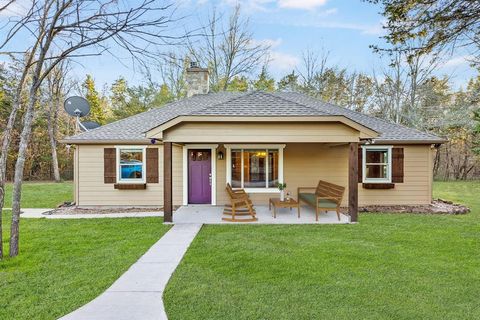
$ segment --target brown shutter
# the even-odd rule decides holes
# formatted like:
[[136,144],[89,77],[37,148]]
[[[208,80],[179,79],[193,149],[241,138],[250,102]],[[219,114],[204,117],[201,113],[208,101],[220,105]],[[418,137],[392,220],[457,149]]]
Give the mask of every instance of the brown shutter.
[[116,183],[116,149],[114,148],[104,148],[104,183]]
[[146,182],[149,183],[158,183],[159,181],[159,169],[158,148],[147,148],[146,151]]
[[392,183],[403,183],[404,181],[404,149],[402,148],[393,148],[392,151]]
[[362,148],[358,148],[358,183],[362,183],[363,181],[363,166],[362,159],[363,155]]

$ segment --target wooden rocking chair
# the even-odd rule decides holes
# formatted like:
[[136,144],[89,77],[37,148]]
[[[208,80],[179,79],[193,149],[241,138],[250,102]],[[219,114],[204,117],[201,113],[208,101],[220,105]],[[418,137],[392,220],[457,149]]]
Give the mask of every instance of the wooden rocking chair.
[[[233,190],[231,186],[227,183],[226,190],[230,200],[230,204],[226,204],[223,213],[224,215],[228,215],[231,217],[224,217],[221,219],[225,221],[236,222],[252,222],[257,221],[255,209],[253,208],[253,204],[248,195],[244,190]],[[250,216],[247,218],[238,218],[238,216]]]

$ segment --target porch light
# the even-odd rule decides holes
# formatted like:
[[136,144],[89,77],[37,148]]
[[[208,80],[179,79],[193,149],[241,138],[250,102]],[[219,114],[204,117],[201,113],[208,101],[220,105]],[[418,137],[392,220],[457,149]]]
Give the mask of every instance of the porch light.
[[223,160],[224,158],[224,153],[221,151],[220,150],[217,154],[217,159],[219,160]]

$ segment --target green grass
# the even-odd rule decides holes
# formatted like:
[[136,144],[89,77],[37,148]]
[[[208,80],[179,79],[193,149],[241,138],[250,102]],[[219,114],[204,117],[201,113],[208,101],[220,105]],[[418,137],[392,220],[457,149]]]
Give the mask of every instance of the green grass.
[[[58,220],[36,219],[21,219],[20,257],[0,261],[0,319],[55,319],[72,311],[93,299],[107,288],[154,243],[169,229],[162,224],[162,218],[141,218],[107,219]],[[7,211],[4,220],[9,222],[10,218]],[[8,231],[10,226],[4,225],[4,231]],[[4,236],[5,242],[8,238],[8,232]]]
[[404,214],[362,214],[358,225],[255,226],[251,225],[221,226],[205,226],[190,247],[184,259],[168,285],[164,298],[169,319],[480,319],[480,313],[480,214],[480,182],[435,183],[435,196],[468,204],[474,210],[469,215],[459,216]]
[[[21,204],[22,208],[54,208],[66,201],[73,201],[73,182],[67,182],[56,183],[52,182],[24,182],[22,188],[22,195]],[[6,187],[5,208],[11,208],[12,186],[10,182]]]

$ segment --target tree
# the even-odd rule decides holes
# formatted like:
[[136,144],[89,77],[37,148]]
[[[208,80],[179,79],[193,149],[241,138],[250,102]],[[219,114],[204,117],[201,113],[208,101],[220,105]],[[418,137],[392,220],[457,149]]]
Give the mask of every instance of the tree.
[[[13,125],[11,117],[11,113],[14,107],[14,100],[15,80],[8,69],[2,64],[0,67],[0,119],[0,130],[2,133],[2,147],[0,155],[0,164],[6,164],[9,142],[6,137],[12,129]],[[2,210],[4,201],[5,187],[6,167],[2,166],[0,169],[0,261],[3,257],[3,217]],[[6,118],[8,122],[5,122]],[[3,150],[7,149],[7,151]]]
[[114,118],[117,118],[116,111],[122,109],[126,106],[128,98],[128,85],[127,80],[123,77],[121,77],[114,81],[114,82],[111,86],[110,91],[110,95],[109,97],[113,112]]
[[358,112],[365,112],[369,105],[371,98],[373,94],[373,81],[371,77],[361,73],[357,73],[353,72],[348,79],[347,84],[347,94],[348,102],[347,104],[348,108],[354,110]]
[[260,90],[264,91],[271,92],[275,91],[275,80],[271,77],[269,73],[268,74],[267,66],[263,66],[259,75],[257,79],[253,80],[253,88],[256,90]]
[[473,150],[477,156],[480,156],[480,107],[473,111],[473,119],[475,122],[474,133],[475,131],[476,138],[474,141],[474,146]]
[[169,86],[165,83],[161,85],[160,86],[159,90],[155,96],[154,102],[154,106],[152,107],[159,107],[165,104],[172,102],[176,98],[174,93],[171,92]]
[[[473,63],[480,64],[480,1],[476,0],[410,0],[406,1],[390,0],[366,0],[373,3],[382,3],[383,13],[387,20],[386,28],[389,34],[384,37],[394,47],[388,51],[408,51],[410,56],[421,55],[442,50],[454,51],[458,48],[468,48],[474,55]],[[413,39],[422,39],[426,40],[414,47],[407,44]],[[386,50],[375,46],[375,50]]]
[[[248,91],[249,87],[249,80],[244,76],[235,76],[230,82],[227,88],[227,91],[238,92],[244,92]],[[227,80],[223,80],[219,83],[222,83]]]
[[311,50],[307,50],[302,53],[302,61],[301,65],[297,70],[302,84],[301,86],[301,90],[306,93],[313,96],[322,96],[322,91],[324,87],[323,81],[325,80],[324,74],[326,70],[329,56],[329,52],[322,50],[320,54]]
[[199,40],[189,39],[188,44],[188,48],[190,56],[202,65],[208,66],[210,73],[210,89],[213,91],[225,91],[228,87],[233,79],[238,76],[246,75],[257,69],[264,61],[270,47],[264,43],[256,43],[250,30],[249,20],[242,17],[239,4],[237,5],[229,17],[225,26],[222,23],[222,15],[218,16],[215,8],[206,26],[202,28]]
[[[6,30],[4,38],[0,43],[0,49],[13,54],[20,53],[27,56],[27,62],[24,69],[25,79],[27,74],[31,75],[28,91],[28,100],[25,106],[17,160],[16,159],[12,203],[12,219],[10,241],[10,256],[18,256],[19,223],[21,191],[25,156],[31,134],[35,108],[38,102],[38,92],[47,75],[62,61],[69,58],[97,55],[104,53],[112,53],[111,47],[115,45],[118,49],[125,49],[137,63],[144,63],[148,58],[155,59],[158,55],[156,48],[175,37],[165,33],[172,21],[171,5],[159,3],[153,0],[144,0],[134,4],[125,2],[77,0],[34,0],[29,3],[25,14],[17,19],[11,19],[2,27]],[[17,97],[20,97],[24,89],[25,81],[21,80],[17,88]],[[15,117],[20,105],[20,102],[14,104],[10,119]],[[10,134],[6,132],[3,137],[5,144],[9,147]],[[7,48],[14,42],[15,51]],[[0,170],[4,170],[5,163],[1,162]],[[20,37],[23,41],[15,41]]]
[[381,74],[379,77],[375,71],[374,74],[374,105],[376,106],[375,115],[396,123],[405,123],[404,114],[405,101],[407,96],[408,72],[402,63],[402,54],[399,52],[395,52],[389,66],[381,70]]
[[84,92],[85,99],[89,102],[90,108],[90,112],[88,116],[88,120],[96,122],[102,125],[106,123],[106,115],[105,104],[95,87],[95,83],[93,77],[90,75],[86,75],[86,79],[84,81],[82,85]]
[[174,100],[174,96],[166,84],[158,85],[156,83],[150,82],[145,85],[141,85],[130,87],[124,78],[120,78],[115,81],[111,87],[110,101],[112,106],[113,120],[118,120],[161,106]]
[[280,91],[284,91],[295,92],[300,91],[299,76],[295,74],[295,71],[292,71],[291,73],[283,77],[278,81],[277,86],[278,90]]
[[171,52],[166,59],[160,64],[158,68],[162,76],[163,82],[167,87],[163,89],[165,95],[167,88],[169,94],[173,100],[184,98],[186,95],[186,83],[185,78],[186,74],[186,70],[189,63],[188,59],[184,58],[184,59],[179,58],[177,54]]
[[2,134],[2,139],[0,159],[0,259],[3,259],[3,250],[2,225],[2,220],[5,192],[7,161],[9,151],[11,146],[12,134],[16,120],[17,115],[25,101],[23,101],[24,95],[24,88],[26,84],[30,69],[28,66],[31,64],[34,59],[34,55],[38,48],[39,43],[38,39],[31,48],[24,56],[25,60],[21,61],[16,60],[16,62],[20,62],[21,69],[19,78],[15,80],[15,87],[13,90],[12,102],[10,112],[6,126]]
[[69,89],[67,82],[67,75],[69,68],[68,60],[64,60],[55,67],[46,77],[46,99],[45,104],[49,106],[46,110],[46,115],[47,119],[49,140],[51,149],[52,167],[55,182],[61,182],[57,151],[57,138],[59,113],[63,105],[63,102]]

